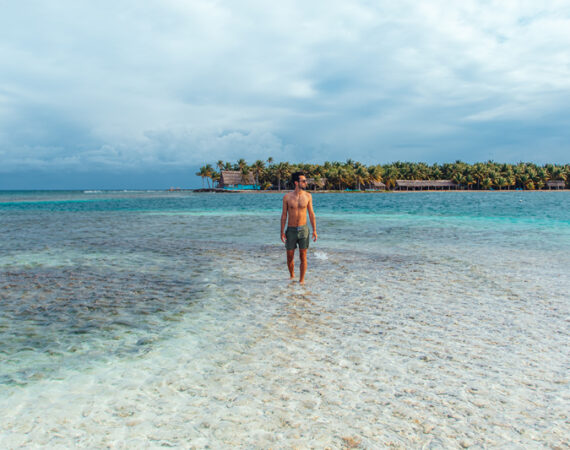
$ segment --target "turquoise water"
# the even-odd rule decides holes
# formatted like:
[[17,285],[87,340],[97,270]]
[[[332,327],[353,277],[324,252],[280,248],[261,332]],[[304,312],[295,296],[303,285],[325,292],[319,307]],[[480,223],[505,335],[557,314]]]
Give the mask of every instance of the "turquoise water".
[[187,192],[0,192],[0,401],[3,405],[0,441],[13,446],[40,445],[85,446],[126,445],[221,446],[342,446],[348,436],[369,447],[394,446],[529,445],[558,445],[568,441],[569,297],[570,287],[570,192],[449,192],[378,194],[314,194],[319,240],[311,245],[306,287],[289,283],[279,234],[281,194],[195,194]]

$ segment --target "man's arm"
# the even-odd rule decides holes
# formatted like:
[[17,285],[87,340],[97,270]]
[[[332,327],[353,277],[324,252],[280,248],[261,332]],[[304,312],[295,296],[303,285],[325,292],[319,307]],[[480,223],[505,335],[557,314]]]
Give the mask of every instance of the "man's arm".
[[310,221],[313,231],[312,238],[313,236],[313,241],[316,241],[317,239],[316,220],[315,215],[313,210],[312,197],[309,193],[309,201],[307,207]]
[[282,242],[286,243],[286,236],[284,232],[286,223],[287,221],[287,213],[288,213],[286,196],[284,196],[283,201],[283,205],[281,219],[281,230],[280,234]]

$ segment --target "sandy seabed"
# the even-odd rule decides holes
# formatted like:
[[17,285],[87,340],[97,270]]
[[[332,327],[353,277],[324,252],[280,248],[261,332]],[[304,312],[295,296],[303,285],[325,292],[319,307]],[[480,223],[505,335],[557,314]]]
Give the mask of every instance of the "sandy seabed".
[[105,358],[85,371],[62,369],[58,375],[21,388],[13,386],[1,397],[0,442],[2,448],[38,447],[55,448],[235,448],[568,448],[570,434],[568,408],[570,404],[568,343],[569,315],[564,282],[558,288],[553,281],[567,276],[563,268],[547,267],[550,278],[530,277],[535,260],[521,252],[528,264],[512,267],[509,261],[490,254],[484,263],[463,265],[441,259],[401,259],[392,255],[379,263],[375,255],[324,249],[311,253],[307,286],[287,282],[282,249],[267,247],[262,254],[251,250],[210,250],[211,257],[225,260],[201,278],[207,298],[197,303],[193,312],[170,324],[174,337],[149,344],[144,352],[119,359]]

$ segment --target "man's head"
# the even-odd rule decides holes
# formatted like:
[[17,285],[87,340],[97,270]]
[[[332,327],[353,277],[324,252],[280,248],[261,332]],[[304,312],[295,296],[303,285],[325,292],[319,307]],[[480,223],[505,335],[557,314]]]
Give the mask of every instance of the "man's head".
[[296,188],[298,186],[302,189],[306,189],[307,185],[306,175],[302,172],[295,172],[294,174],[293,172],[291,179]]

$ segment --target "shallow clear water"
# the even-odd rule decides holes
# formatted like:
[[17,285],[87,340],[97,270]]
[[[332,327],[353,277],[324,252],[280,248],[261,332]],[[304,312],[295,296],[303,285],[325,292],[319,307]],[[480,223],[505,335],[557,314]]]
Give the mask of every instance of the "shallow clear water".
[[289,283],[279,236],[280,194],[205,194],[153,192],[76,192],[0,192],[0,443],[5,446],[120,447],[336,447],[445,447],[564,446],[569,444],[569,390],[570,192],[449,192],[401,194],[314,194],[320,241],[311,245],[306,287]]

